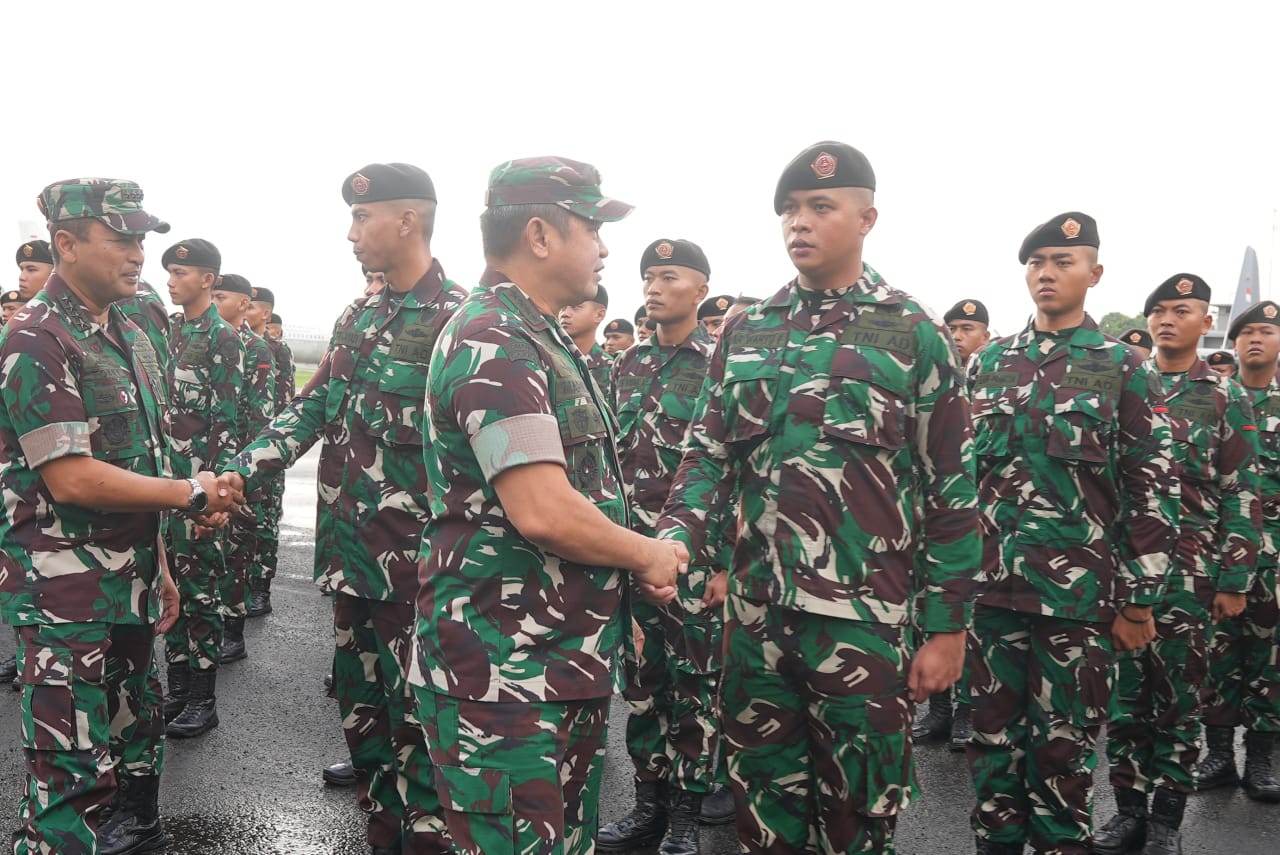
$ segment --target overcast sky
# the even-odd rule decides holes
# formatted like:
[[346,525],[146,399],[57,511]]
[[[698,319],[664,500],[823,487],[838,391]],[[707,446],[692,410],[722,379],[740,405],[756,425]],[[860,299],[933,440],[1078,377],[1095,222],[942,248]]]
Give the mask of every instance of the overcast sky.
[[1280,205],[1280,3],[933,3],[507,2],[211,3],[3,3],[4,163],[0,176],[0,214],[16,247],[20,221],[38,221],[34,197],[50,181],[88,174],[133,179],[145,188],[147,209],[172,223],[172,232],[149,238],[145,275],[164,292],[160,253],[179,238],[206,237],[221,247],[225,267],[275,291],[286,325],[326,328],[364,284],[345,237],[350,214],[339,193],[346,175],[373,161],[408,161],[431,173],[440,199],[434,251],[452,278],[469,288],[483,267],[477,224],[489,169],[507,158],[555,153],[598,165],[606,193],[638,206],[631,218],[604,228],[611,317],[629,316],[640,303],[638,255],[656,237],[684,237],[701,244],[712,262],[711,293],[772,294],[793,275],[771,205],[778,173],[795,153],[818,139],[841,139],[863,150],[877,171],[879,219],[864,256],[888,281],[943,311],[962,297],[984,299],[1000,333],[1022,326],[1031,306],[1015,251],[1032,226],[1063,210],[1080,209],[1098,218],[1106,273],[1088,302],[1092,314],[1139,311],[1146,293],[1175,271],[1204,275],[1221,302],[1231,302],[1246,244],[1258,250],[1263,295],[1275,278],[1275,211]]

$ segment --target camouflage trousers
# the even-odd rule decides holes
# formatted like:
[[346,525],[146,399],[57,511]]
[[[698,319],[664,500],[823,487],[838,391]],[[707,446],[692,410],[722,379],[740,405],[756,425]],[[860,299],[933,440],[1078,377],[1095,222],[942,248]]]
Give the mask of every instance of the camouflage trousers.
[[731,592],[726,603],[726,650],[722,684],[723,737],[735,804],[739,851],[756,853],[855,852],[893,853],[897,815],[917,793],[910,735],[912,708],[907,696],[906,677],[913,644],[909,627],[830,618],[749,600]]
[[679,577],[679,597],[667,606],[656,606],[637,596],[632,598],[632,614],[644,633],[643,645],[637,653],[637,664],[624,695],[630,707],[625,742],[636,769],[636,781],[668,780],[679,789],[701,794],[708,793],[714,780],[713,764],[719,735],[718,696],[723,621],[721,609],[707,609],[700,600],[712,571],[704,567],[691,567],[688,574]]
[[180,596],[180,611],[177,622],[165,635],[165,659],[168,664],[189,664],[195,671],[217,669],[223,640],[223,621],[219,584],[227,572],[223,544],[224,539],[221,529],[208,538],[196,539],[194,522],[175,514],[169,518],[170,547],[168,551],[169,565]]
[[269,497],[265,490],[256,490],[247,500],[241,513],[233,516],[227,528],[227,572],[220,581],[219,589],[224,617],[247,617],[250,591],[249,580],[256,572],[260,534],[265,524]]
[[342,719],[343,730],[357,778],[357,802],[368,817],[368,844],[409,853],[447,853],[450,849],[431,766],[407,677],[412,658],[416,609],[412,604],[369,600],[338,592],[334,597],[335,654],[333,664],[333,686]]
[[284,476],[281,474],[271,479],[264,502],[264,514],[263,524],[258,534],[256,562],[249,567],[250,581],[271,581],[276,573],[278,562],[279,529],[282,516],[282,504],[284,489]]
[[1277,620],[1280,613],[1277,603],[1277,570],[1271,567],[1258,569],[1254,585],[1248,593],[1245,610],[1240,616],[1211,626],[1209,636],[1209,671],[1203,694],[1204,706],[1203,721],[1206,726],[1234,727],[1240,724],[1253,731],[1280,733],[1280,659],[1277,654]]
[[22,686],[21,737],[26,767],[26,786],[20,806],[20,827],[13,835],[13,851],[19,855],[86,855],[97,852],[96,835],[102,808],[112,801],[116,786],[116,768],[133,775],[160,774],[163,757],[162,695],[153,654],[155,628],[149,624],[65,623],[20,626],[18,658]]
[[1014,846],[1029,838],[1037,852],[1064,855],[1091,852],[1092,774],[1097,762],[1096,746],[1101,724],[1109,719],[1115,664],[1109,627],[977,605],[966,651],[971,681],[973,735],[966,752],[977,797],[971,824],[979,837]]
[[594,851],[609,708],[608,697],[562,702],[477,702],[436,693],[426,686],[415,686],[449,832],[457,852],[479,855],[583,855]]
[[1207,577],[1171,576],[1165,598],[1154,610],[1157,634],[1153,642],[1143,649],[1118,654],[1115,703],[1118,709],[1108,725],[1106,741],[1112,787],[1150,792],[1157,786],[1188,794],[1194,791],[1195,769],[1200,751],[1200,692],[1207,668],[1206,627],[1214,593],[1213,584]]

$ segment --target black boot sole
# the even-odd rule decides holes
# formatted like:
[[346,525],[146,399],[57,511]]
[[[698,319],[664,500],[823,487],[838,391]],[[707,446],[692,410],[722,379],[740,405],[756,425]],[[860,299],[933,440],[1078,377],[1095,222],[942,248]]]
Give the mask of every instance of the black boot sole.
[[157,834],[138,841],[132,846],[124,850],[120,850],[112,855],[143,855],[143,853],[162,852],[168,847],[170,840],[166,832],[162,830]]
[[1260,803],[1273,804],[1280,803],[1280,791],[1261,791],[1246,785],[1244,788],[1246,796],[1251,799]]
[[245,659],[248,657],[246,648],[241,648],[231,653],[224,651],[220,657],[219,664],[228,664]]
[[167,738],[182,739],[194,738],[204,734],[220,725],[216,716],[197,728],[191,729],[179,729],[175,730],[172,726],[166,728],[165,734]]
[[609,844],[601,843],[598,839],[595,847],[598,852],[627,852],[635,849],[656,847],[661,842],[665,835],[665,830],[660,833],[640,838],[630,840],[624,843]]
[[1237,787],[1240,783],[1240,779],[1237,773],[1229,778],[1221,778],[1210,780],[1205,780],[1197,779],[1195,786],[1197,792],[1201,792],[1224,787]]

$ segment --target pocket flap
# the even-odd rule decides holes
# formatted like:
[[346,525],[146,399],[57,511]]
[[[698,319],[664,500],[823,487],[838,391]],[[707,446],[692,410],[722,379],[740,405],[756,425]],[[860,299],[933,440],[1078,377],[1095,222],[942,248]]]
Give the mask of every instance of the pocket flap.
[[442,806],[446,809],[463,813],[512,815],[510,775],[502,770],[457,766],[438,766],[434,767],[437,789]]

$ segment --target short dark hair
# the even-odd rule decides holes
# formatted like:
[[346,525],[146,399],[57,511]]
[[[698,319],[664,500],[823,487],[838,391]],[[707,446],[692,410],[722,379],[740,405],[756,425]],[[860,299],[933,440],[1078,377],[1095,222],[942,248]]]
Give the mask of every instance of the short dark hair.
[[66,231],[70,233],[79,241],[85,241],[89,239],[89,232],[92,223],[99,221],[95,218],[91,216],[48,223],[50,251],[55,263],[60,261],[55,239],[57,231]]
[[549,223],[562,235],[566,234],[575,215],[560,206],[552,204],[533,204],[489,207],[481,214],[480,221],[483,251],[486,259],[496,261],[508,258],[514,251],[529,221],[534,218],[539,218]]

